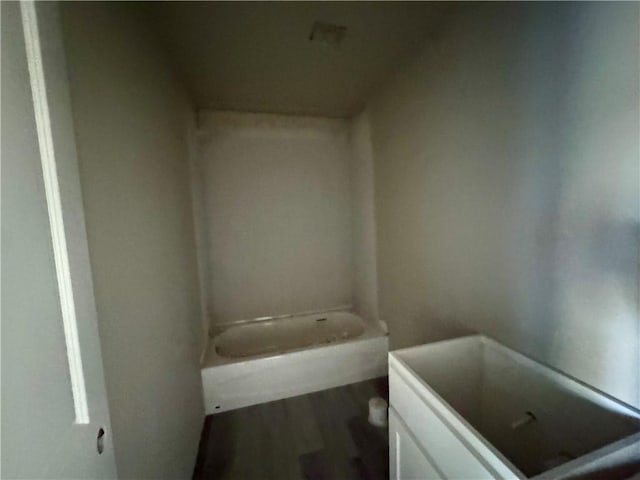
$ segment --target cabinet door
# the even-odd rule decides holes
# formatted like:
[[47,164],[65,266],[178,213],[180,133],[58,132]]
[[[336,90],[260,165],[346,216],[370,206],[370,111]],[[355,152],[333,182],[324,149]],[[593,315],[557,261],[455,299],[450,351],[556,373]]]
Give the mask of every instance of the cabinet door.
[[402,421],[392,407],[389,411],[390,460],[390,476],[391,480],[432,480],[444,478],[433,465],[426,455],[416,443],[411,434],[404,425]]

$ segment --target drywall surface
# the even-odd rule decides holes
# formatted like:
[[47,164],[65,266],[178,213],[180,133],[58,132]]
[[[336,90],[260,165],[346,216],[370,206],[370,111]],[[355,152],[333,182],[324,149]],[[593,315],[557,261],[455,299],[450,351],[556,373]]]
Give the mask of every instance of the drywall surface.
[[209,257],[210,287],[208,304],[212,322],[227,322],[264,316],[300,312],[351,304],[352,261],[348,123],[341,120],[256,114],[202,112],[200,116],[201,140],[199,157],[202,162]]
[[[418,49],[425,35],[424,25],[443,7],[429,2],[147,2],[177,66],[181,69],[199,107],[208,109],[340,117],[349,117],[362,108],[369,94],[392,74],[399,64]],[[325,22],[346,27],[344,39],[338,47],[309,39],[315,21]]]
[[367,319],[378,320],[376,249],[376,234],[374,204],[374,180],[373,157],[368,113],[364,112],[352,119],[350,133],[351,157],[351,182],[352,204],[353,234],[353,306],[360,315]]
[[177,87],[153,36],[138,17],[136,7],[123,3],[90,2],[62,4],[63,19],[89,243],[118,473],[119,478],[191,478],[204,414],[198,356],[200,322],[197,275],[189,183],[187,131],[188,102]]
[[[76,282],[82,253],[83,232],[75,238],[66,237],[75,298],[72,300],[79,318],[78,329],[91,425],[77,425],[64,329],[57,268],[54,259],[53,230],[50,219],[38,138],[36,113],[41,113],[34,106],[28,66],[27,50],[19,2],[2,2],[0,6],[1,18],[1,139],[0,156],[2,160],[1,209],[1,283],[1,368],[1,477],[9,479],[116,478],[115,463],[110,436],[105,438],[103,455],[98,456],[93,448],[96,432],[101,424],[110,431],[95,320],[87,294]],[[54,120],[51,138],[57,163],[66,231],[80,232],[84,225],[72,206],[78,184],[72,133],[69,129],[69,98],[58,73],[65,72],[56,4],[38,4],[37,11],[50,115]],[[30,49],[35,45],[30,34]],[[30,33],[34,26],[28,19]],[[72,185],[63,184],[71,179]]]
[[640,321],[638,299],[638,273],[640,233],[638,51],[639,5],[618,3],[520,4],[463,5],[432,35],[422,54],[379,93],[370,106],[375,169],[378,265],[381,317],[388,322],[393,348],[452,336],[475,330],[486,334],[636,406],[640,406]]

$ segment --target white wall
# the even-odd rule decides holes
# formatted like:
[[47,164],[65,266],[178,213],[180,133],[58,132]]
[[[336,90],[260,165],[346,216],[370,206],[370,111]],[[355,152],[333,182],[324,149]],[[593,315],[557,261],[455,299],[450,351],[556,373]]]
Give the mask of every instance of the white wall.
[[132,5],[96,2],[62,3],[63,19],[89,243],[118,473],[119,478],[191,478],[204,414],[199,366],[200,321],[197,277],[188,172],[187,118],[192,112],[186,99],[176,84],[154,38]]
[[381,317],[388,322],[393,348],[478,330],[575,376],[633,405],[640,406],[640,324],[638,298],[638,273],[640,233],[638,51],[638,3],[509,4],[459,5],[457,14],[433,33],[422,54],[390,82],[370,105],[375,168],[379,284]]
[[352,260],[348,122],[340,120],[258,114],[202,112],[200,116],[201,139],[200,152],[203,174],[210,277],[209,310],[213,322],[226,322],[263,316],[298,312],[351,304]]
[[110,432],[99,343],[90,282],[86,276],[86,244],[82,214],[76,210],[79,190],[75,150],[73,142],[64,56],[61,43],[57,5],[52,2],[37,5],[38,27],[42,48],[49,112],[53,120],[52,135],[66,233],[75,233],[66,238],[80,345],[82,350],[82,368],[87,397],[79,399],[88,401],[91,425],[77,425],[67,352],[49,212],[28,65],[20,2],[2,2],[0,6],[1,28],[1,147],[1,314],[1,436],[0,477],[8,479],[117,478],[111,436],[104,437],[104,453],[98,457],[95,450],[95,436],[100,425]]
[[378,320],[376,245],[376,233],[374,201],[374,180],[373,157],[369,120],[367,112],[363,112],[352,119],[350,127],[351,165],[352,220],[353,224],[353,304],[356,311],[365,318]]

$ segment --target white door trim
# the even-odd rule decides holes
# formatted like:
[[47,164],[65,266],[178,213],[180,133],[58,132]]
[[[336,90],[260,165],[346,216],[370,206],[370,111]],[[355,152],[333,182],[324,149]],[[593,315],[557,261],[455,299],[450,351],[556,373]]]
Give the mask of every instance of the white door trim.
[[34,108],[48,213],[50,224],[60,302],[75,412],[75,423],[87,425],[90,421],[87,395],[78,330],[76,311],[62,205],[49,107],[44,72],[36,7],[34,1],[23,1],[20,6],[25,40],[27,58]]

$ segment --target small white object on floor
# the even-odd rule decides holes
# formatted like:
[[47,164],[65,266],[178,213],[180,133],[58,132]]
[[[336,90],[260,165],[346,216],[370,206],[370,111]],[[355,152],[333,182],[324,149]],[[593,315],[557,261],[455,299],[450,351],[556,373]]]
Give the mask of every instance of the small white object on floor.
[[369,415],[368,420],[370,424],[379,427],[387,427],[387,418],[388,404],[383,398],[379,397],[374,397],[369,400]]

